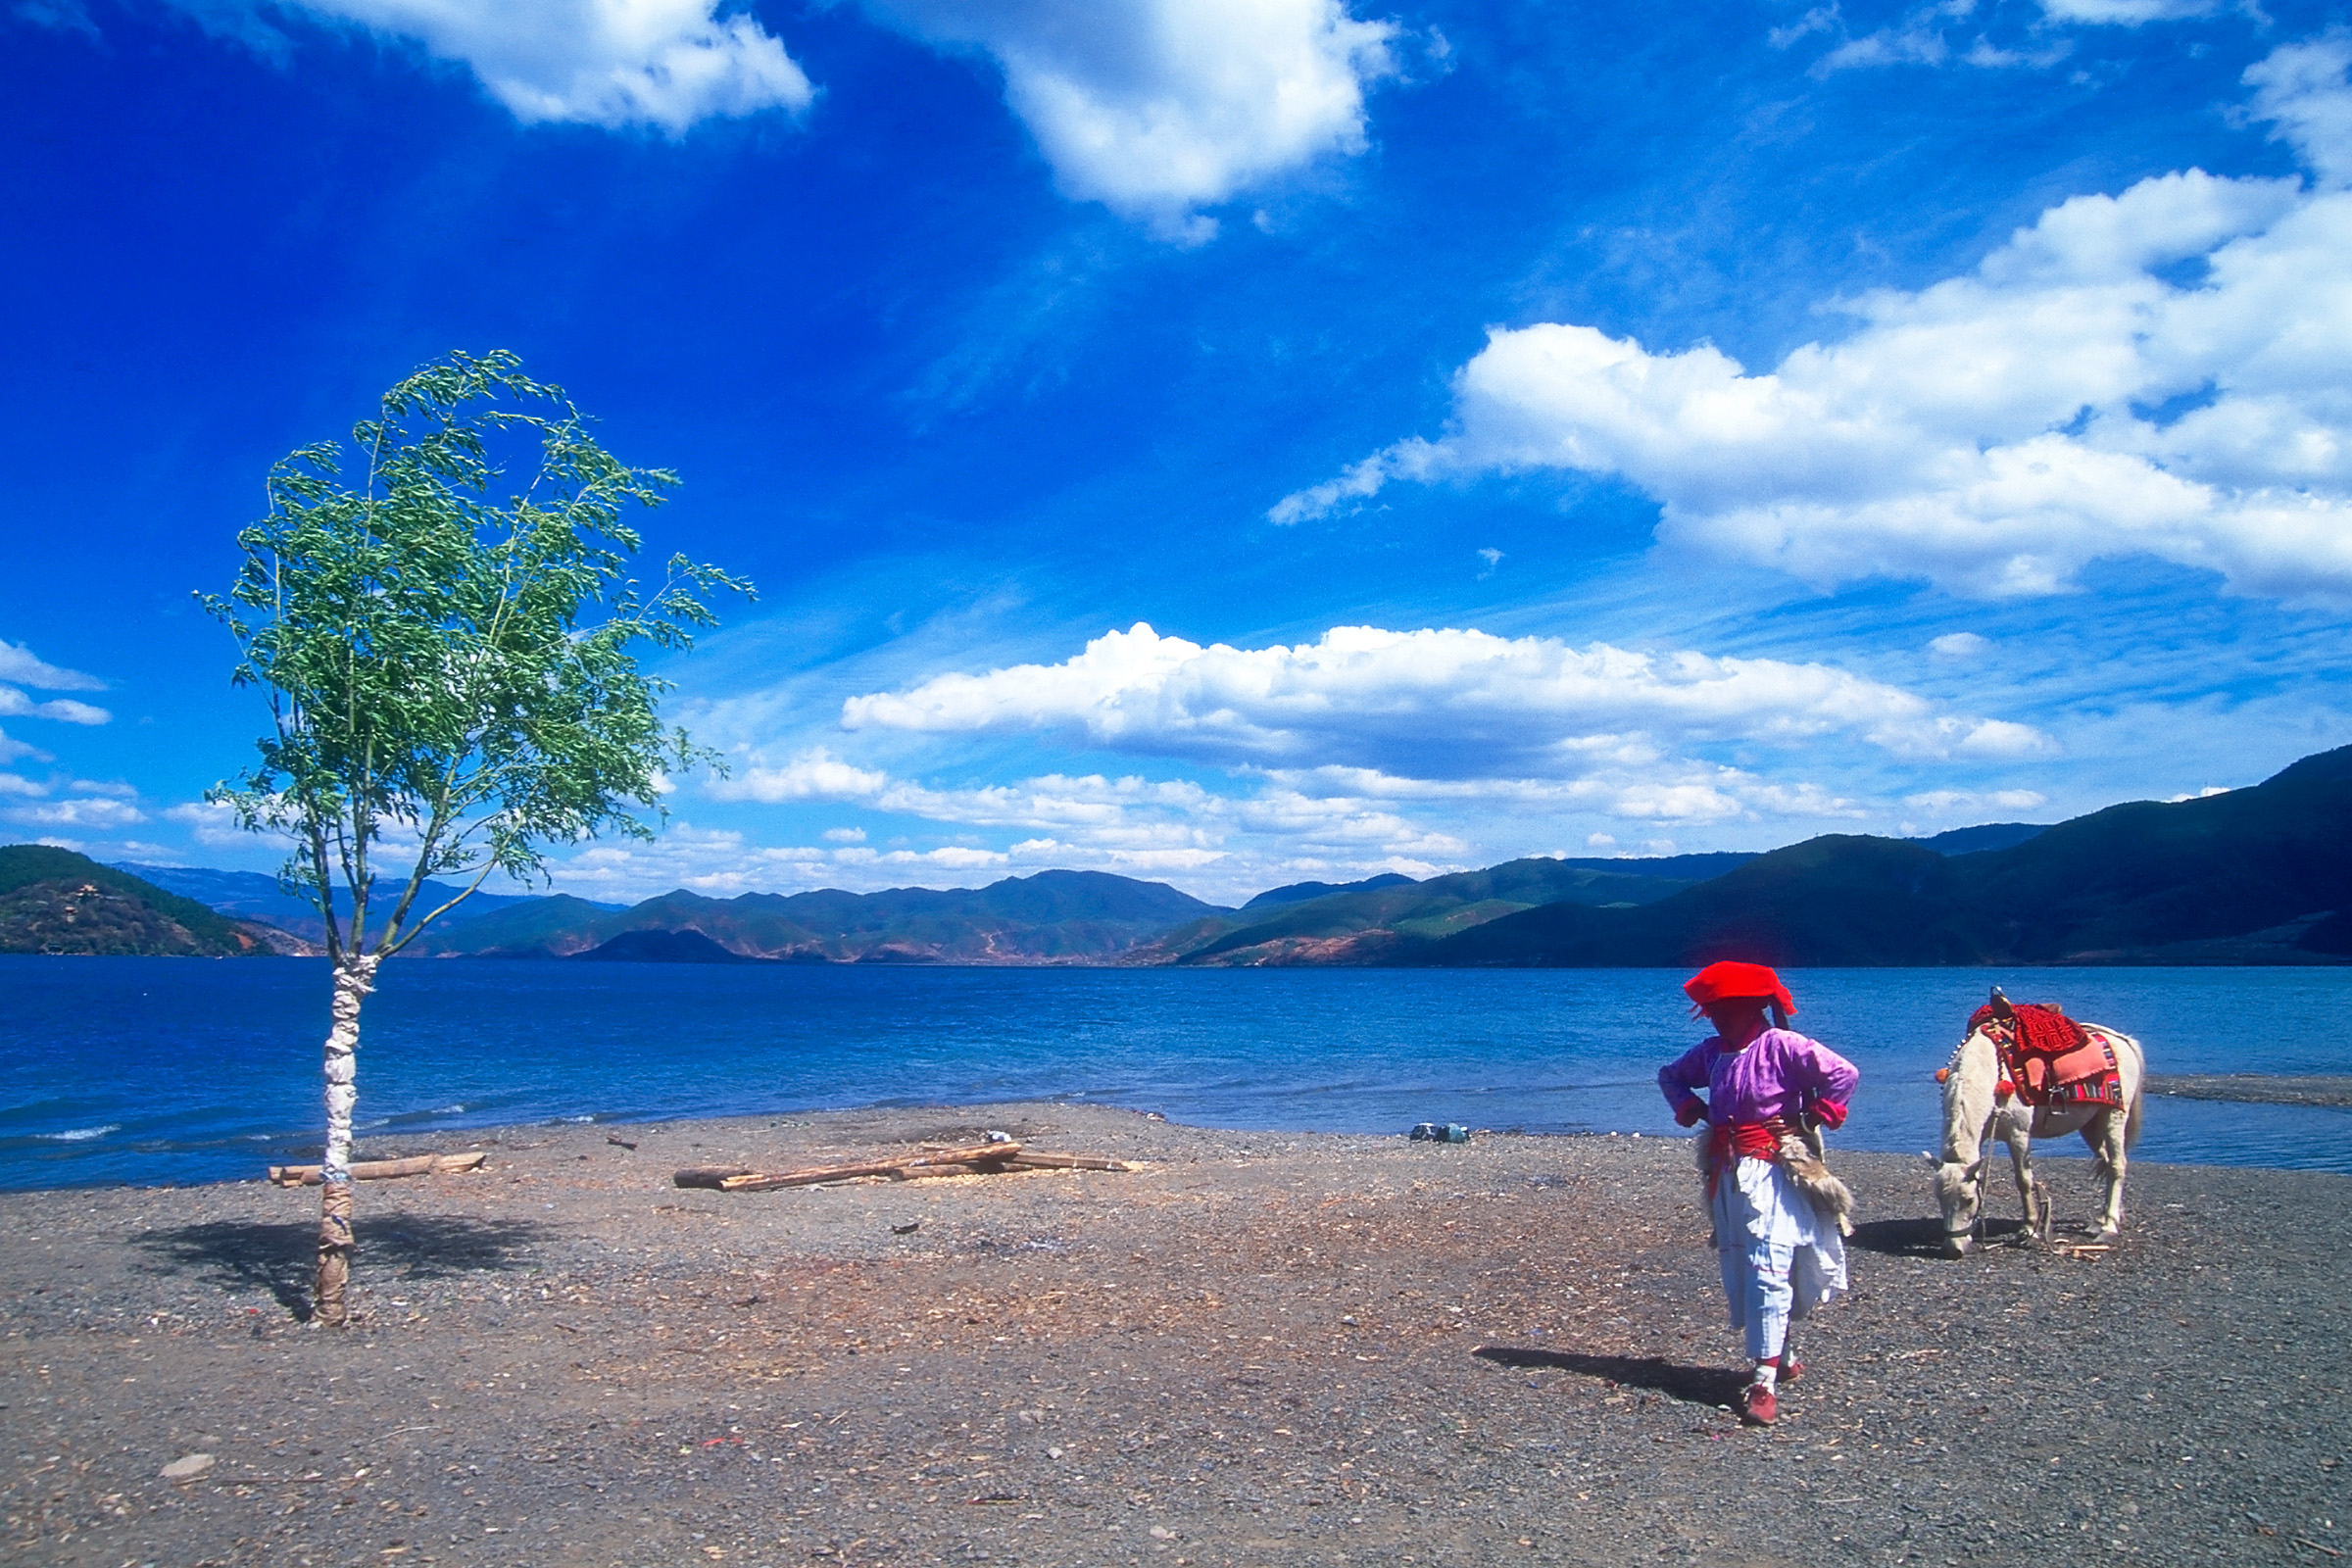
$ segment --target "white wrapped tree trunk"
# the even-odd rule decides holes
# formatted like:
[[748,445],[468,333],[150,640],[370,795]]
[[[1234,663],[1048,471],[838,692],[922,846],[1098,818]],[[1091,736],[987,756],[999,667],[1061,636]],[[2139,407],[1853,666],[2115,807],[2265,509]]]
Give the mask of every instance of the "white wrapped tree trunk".
[[334,974],[330,1031],[324,1047],[326,1132],[321,1173],[322,1196],[315,1298],[316,1318],[327,1326],[342,1326],[348,1319],[346,1289],[353,1247],[353,1191],[350,1160],[356,1092],[356,1052],[359,1041],[361,1009],[379,959],[376,956],[349,955],[337,963]]

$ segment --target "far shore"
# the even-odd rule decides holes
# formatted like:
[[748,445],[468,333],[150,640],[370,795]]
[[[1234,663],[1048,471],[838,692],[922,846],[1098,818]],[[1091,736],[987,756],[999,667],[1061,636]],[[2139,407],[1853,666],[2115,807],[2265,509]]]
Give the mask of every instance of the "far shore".
[[2180,1075],[2151,1074],[2147,1081],[2148,1093],[2176,1098],[2236,1102],[2352,1107],[2352,1075],[2184,1074]]
[[[1104,1106],[1035,1103],[645,1124],[526,1127],[403,1140],[405,1149],[488,1151],[481,1171],[361,1186],[355,1328],[331,1334],[304,1321],[317,1191],[243,1183],[0,1194],[0,1436],[21,1455],[0,1494],[10,1562],[312,1564],[1266,1564],[1429,1562],[1974,1563],[2281,1561],[2352,1548],[2338,1474],[2352,1436],[2336,1324],[2352,1274],[2352,1177],[2134,1163],[2124,1238],[2110,1250],[2022,1245],[2008,1219],[1979,1255],[1948,1261],[1918,1158],[1835,1153],[1862,1202],[1850,1296],[1813,1325],[1780,1426],[1742,1430],[1725,1408],[1740,1377],[1684,1138],[1481,1136],[1468,1145],[1190,1128]],[[1034,1149],[1118,1155],[1137,1171],[1045,1171],[734,1194],[672,1187],[682,1166],[776,1168],[957,1145],[993,1128]],[[2046,1160],[2064,1225],[2091,1212],[2085,1162]]]

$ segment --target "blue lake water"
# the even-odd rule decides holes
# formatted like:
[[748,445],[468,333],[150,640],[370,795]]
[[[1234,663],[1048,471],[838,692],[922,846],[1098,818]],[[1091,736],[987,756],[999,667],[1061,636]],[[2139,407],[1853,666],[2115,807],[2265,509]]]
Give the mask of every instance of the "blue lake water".
[[[359,1076],[361,1135],[382,1147],[411,1132],[568,1119],[613,1121],[1055,1098],[1157,1110],[1180,1122],[1245,1129],[1397,1132],[1422,1119],[1545,1132],[1676,1132],[1654,1086],[1655,1067],[1701,1037],[1680,995],[1681,970],[1139,970],[660,965],[413,960],[389,966],[366,1011]],[[0,957],[0,1188],[243,1179],[318,1144],[327,975],[323,961]],[[2155,1072],[2352,1073],[2352,969],[1870,970],[1791,971],[1801,1028],[1857,1061],[1865,1078],[1841,1146],[1913,1152],[1939,1140],[1934,1078],[1989,983],[2140,1037]],[[2139,1158],[2352,1170],[2352,1111],[2151,1099]]]

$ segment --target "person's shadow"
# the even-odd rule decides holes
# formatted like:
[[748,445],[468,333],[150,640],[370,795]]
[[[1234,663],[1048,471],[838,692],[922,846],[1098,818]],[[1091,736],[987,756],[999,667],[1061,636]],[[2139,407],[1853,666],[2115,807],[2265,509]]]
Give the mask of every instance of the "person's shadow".
[[[266,1292],[301,1322],[312,1316],[310,1293],[316,1266],[318,1222],[284,1223],[219,1221],[149,1230],[133,1239],[133,1245],[148,1255],[150,1272],[195,1276],[229,1291]],[[401,1214],[374,1221],[361,1215],[356,1228],[358,1269],[400,1283],[446,1278],[475,1271],[504,1272],[527,1266],[531,1248],[554,1233],[545,1225],[526,1220],[483,1220],[464,1216]]]
[[1564,1371],[1623,1386],[1651,1390],[1677,1400],[1711,1407],[1731,1405],[1746,1379],[1745,1370],[1686,1365],[1661,1358],[1594,1354],[1514,1347],[1484,1347],[1472,1352],[1476,1357],[1497,1365],[1519,1370],[1543,1369]]

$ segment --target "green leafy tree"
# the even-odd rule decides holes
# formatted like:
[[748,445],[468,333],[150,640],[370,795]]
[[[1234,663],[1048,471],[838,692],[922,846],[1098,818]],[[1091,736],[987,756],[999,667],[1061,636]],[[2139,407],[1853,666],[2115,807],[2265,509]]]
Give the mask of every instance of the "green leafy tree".
[[[660,503],[674,474],[625,466],[604,450],[561,389],[528,380],[512,353],[431,363],[396,385],[351,436],[364,470],[357,485],[343,481],[344,449],[331,442],[299,449],[270,470],[268,516],[238,534],[243,565],[226,596],[199,596],[242,647],[233,681],[268,690],[273,725],[259,741],[260,764],[208,793],[246,827],[292,841],[280,881],[324,916],[332,974],[332,1024],[324,1049],[326,1130],[315,1309],[319,1322],[342,1325],[353,1242],[350,1151],[361,1008],[380,965],[497,871],[521,880],[544,876],[543,847],[612,832],[649,839],[666,776],[718,759],[659,719],[663,683],[639,667],[641,649],[681,650],[716,620],[706,600],[749,585],[713,567],[673,557],[659,589],[645,590],[625,572],[641,542],[623,514]],[[461,891],[437,905],[422,896],[428,877],[458,883]],[[518,490],[507,479],[509,459],[533,469]]]

